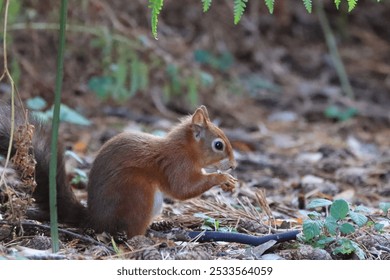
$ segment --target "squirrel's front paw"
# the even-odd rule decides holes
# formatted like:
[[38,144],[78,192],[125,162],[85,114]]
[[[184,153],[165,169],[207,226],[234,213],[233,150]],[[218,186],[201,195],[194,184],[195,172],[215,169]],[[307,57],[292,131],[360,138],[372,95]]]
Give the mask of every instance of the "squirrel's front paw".
[[238,180],[236,178],[229,174],[225,173],[224,175],[226,176],[226,182],[222,184],[221,185],[221,189],[224,191],[229,192],[233,192],[238,182]]

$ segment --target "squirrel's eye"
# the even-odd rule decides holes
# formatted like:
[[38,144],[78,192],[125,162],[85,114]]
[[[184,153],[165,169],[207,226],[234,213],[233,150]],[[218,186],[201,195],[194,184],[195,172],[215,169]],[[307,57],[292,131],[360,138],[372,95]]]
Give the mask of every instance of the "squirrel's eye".
[[213,142],[213,149],[217,151],[222,151],[224,148],[224,143],[219,139],[215,139]]

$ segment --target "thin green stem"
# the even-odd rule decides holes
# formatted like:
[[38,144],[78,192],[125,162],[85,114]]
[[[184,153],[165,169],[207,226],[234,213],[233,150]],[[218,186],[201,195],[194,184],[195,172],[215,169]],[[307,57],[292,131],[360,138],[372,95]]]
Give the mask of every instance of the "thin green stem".
[[57,192],[56,185],[57,163],[58,150],[57,152],[59,122],[60,108],[61,96],[63,73],[65,43],[65,36],[67,13],[67,8],[68,0],[61,0],[60,15],[59,47],[57,58],[57,66],[55,90],[54,104],[52,125],[50,166],[49,170],[50,200],[50,215],[51,227],[52,249],[53,252],[57,252],[59,249],[57,210]]
[[315,5],[316,9],[316,12],[318,16],[321,27],[325,36],[326,41],[333,63],[341,84],[342,90],[349,98],[354,99],[354,93],[349,81],[345,68],[339,53],[335,37],[333,33],[328,20],[325,13],[322,1],[321,0],[317,0]]

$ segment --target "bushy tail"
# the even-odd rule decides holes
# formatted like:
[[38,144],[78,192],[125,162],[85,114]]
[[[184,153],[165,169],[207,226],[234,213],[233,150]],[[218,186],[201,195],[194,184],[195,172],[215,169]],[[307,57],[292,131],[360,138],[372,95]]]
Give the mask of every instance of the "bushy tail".
[[[31,116],[29,122],[35,126],[32,144],[36,161],[35,178],[37,186],[33,194],[33,197],[40,211],[34,213],[33,218],[41,220],[48,220],[49,216],[49,172],[50,150],[50,130],[49,126],[43,124]],[[66,179],[65,164],[63,154],[63,147],[59,145],[58,153],[57,174],[56,180],[57,188],[57,199],[58,217],[60,222],[66,223],[79,226],[83,224],[86,220],[86,216],[87,212],[85,207],[77,200]],[[8,149],[10,136],[11,118],[10,107],[0,102],[0,154],[6,156]],[[15,128],[24,123],[24,115],[21,109],[16,107],[15,118]],[[12,156],[15,152],[15,148],[12,148]]]

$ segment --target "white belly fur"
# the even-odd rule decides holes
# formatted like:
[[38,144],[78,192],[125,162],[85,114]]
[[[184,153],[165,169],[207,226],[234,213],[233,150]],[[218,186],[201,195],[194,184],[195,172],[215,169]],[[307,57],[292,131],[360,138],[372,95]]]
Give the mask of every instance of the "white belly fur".
[[154,199],[153,206],[152,216],[154,217],[160,214],[162,210],[163,199],[164,197],[163,193],[159,191],[156,191],[154,195]]

